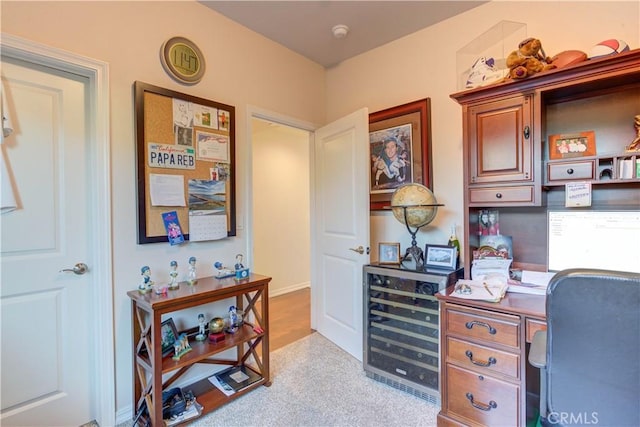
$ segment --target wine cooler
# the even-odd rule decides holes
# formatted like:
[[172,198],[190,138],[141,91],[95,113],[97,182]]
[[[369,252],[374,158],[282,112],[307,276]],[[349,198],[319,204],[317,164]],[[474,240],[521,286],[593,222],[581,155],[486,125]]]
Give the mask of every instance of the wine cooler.
[[373,264],[364,266],[364,350],[363,365],[367,376],[436,404],[440,403],[440,391],[439,304],[435,294],[463,277],[463,268],[454,271],[436,270],[417,271],[395,266]]

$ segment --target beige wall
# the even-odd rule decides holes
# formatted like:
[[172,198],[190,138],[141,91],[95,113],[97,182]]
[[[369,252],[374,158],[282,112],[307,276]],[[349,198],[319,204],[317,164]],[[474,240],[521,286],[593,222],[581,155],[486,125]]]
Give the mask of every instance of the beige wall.
[[[370,113],[426,97],[431,98],[433,181],[434,192],[439,202],[444,204],[433,223],[420,231],[417,236],[418,244],[446,244],[450,226],[455,222],[460,238],[462,234],[463,206],[462,143],[461,108],[448,96],[456,91],[456,52],[493,26],[502,20],[526,23],[528,36],[535,36],[541,40],[546,53],[551,56],[563,50],[576,49],[588,52],[595,43],[612,38],[624,39],[632,48],[640,48],[640,1],[614,2],[610,1],[592,2],[541,1],[533,2],[511,1],[493,1],[460,15],[344,62],[327,72],[327,120],[330,121],[363,107],[368,107]],[[371,216],[371,260],[377,260],[377,241],[400,241],[403,249],[410,245],[410,237],[404,226],[396,221],[390,212],[376,213]]]
[[[170,2],[163,1],[113,2],[10,2],[2,1],[1,27],[3,32],[109,63],[110,69],[111,159],[112,163],[114,283],[117,408],[119,418],[130,413],[132,401],[131,326],[130,306],[126,292],[138,286],[141,265],[149,265],[157,280],[163,280],[173,258],[184,266],[191,255],[198,258],[198,276],[207,276],[213,273],[212,263],[217,259],[232,267],[237,253],[246,253],[246,225],[248,176],[247,135],[247,106],[252,105],[310,123],[324,124],[325,72],[322,67],[238,25],[202,5],[192,1]],[[132,85],[136,80],[236,106],[237,222],[244,227],[238,230],[238,237],[216,242],[204,242],[172,247],[167,244],[136,245],[137,228],[135,142]],[[201,83],[190,87],[177,84],[164,72],[159,59],[159,51],[163,41],[178,35],[189,38],[199,46],[207,60],[207,71]]]
[[253,207],[253,248],[255,260],[253,267],[258,271],[268,272],[272,279],[269,289],[269,295],[274,296],[310,286],[310,178],[309,173],[310,151],[310,141],[309,132],[276,124],[253,133],[252,141],[253,175],[252,179]]
[[[174,258],[184,264],[191,254],[199,258],[199,276],[211,274],[214,259],[233,264],[235,254],[246,250],[246,216],[248,175],[241,172],[248,169],[246,108],[252,105],[307,122],[321,125],[365,106],[372,112],[428,96],[432,102],[434,191],[444,205],[431,228],[419,233],[419,244],[446,242],[449,224],[462,222],[462,160],[460,107],[448,97],[455,89],[456,51],[500,20],[509,20],[528,23],[528,33],[541,39],[548,55],[567,49],[588,50],[593,44],[608,38],[622,38],[635,48],[640,47],[639,2],[493,2],[350,60],[326,72],[319,66],[230,21],[198,3],[188,0],[178,2],[152,1],[130,2],[2,2],[2,31],[37,42],[107,62],[110,66],[111,142],[113,203],[117,411],[124,416],[131,409],[130,311],[126,292],[137,287],[140,266],[147,264],[160,275]],[[136,211],[134,115],[132,101],[132,83],[137,80],[236,106],[238,223],[244,226],[235,239],[173,247],[164,244],[136,245]],[[159,49],[164,41],[175,35],[186,36],[199,46],[207,60],[207,71],[201,84],[190,87],[179,85],[166,75],[159,62]],[[401,241],[404,249],[409,243],[407,231],[386,213],[372,215],[372,259],[377,259],[377,241]]]

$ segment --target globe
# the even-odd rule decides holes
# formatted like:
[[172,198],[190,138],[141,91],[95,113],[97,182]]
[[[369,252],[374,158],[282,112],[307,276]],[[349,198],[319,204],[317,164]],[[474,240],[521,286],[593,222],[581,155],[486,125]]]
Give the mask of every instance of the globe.
[[426,186],[415,183],[401,185],[393,194],[391,200],[391,205],[394,217],[400,222],[410,227],[419,228],[430,223],[435,217],[437,213],[437,206],[443,206],[438,204],[436,199],[432,192]]

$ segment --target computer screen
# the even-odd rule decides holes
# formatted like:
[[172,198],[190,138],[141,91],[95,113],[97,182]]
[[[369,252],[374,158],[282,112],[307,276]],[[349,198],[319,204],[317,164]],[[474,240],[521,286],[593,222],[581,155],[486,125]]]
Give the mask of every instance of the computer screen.
[[551,273],[571,268],[593,268],[640,273],[640,211],[548,211],[548,269]]

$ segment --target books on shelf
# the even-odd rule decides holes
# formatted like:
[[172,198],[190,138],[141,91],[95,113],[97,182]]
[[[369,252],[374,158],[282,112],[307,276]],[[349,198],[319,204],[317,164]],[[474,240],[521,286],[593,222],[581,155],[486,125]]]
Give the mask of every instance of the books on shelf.
[[243,365],[239,365],[226,369],[210,377],[209,376],[209,381],[227,396],[229,396],[241,390],[262,379],[262,376],[251,369]]

